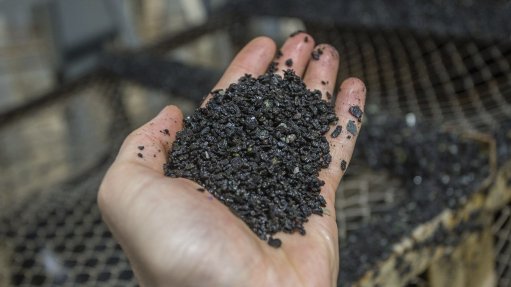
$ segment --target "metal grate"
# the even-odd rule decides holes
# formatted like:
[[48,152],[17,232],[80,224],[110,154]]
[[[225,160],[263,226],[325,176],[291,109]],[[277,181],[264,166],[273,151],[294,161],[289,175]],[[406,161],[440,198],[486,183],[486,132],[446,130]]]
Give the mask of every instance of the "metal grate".
[[509,286],[511,283],[511,236],[511,205],[507,205],[506,207],[501,210],[496,214],[492,228],[493,233],[495,238],[495,243],[496,265],[496,269],[497,275],[499,279],[499,286]]
[[[39,105],[23,115],[0,125],[0,186],[4,187],[0,192],[0,282],[16,286],[67,286],[71,285],[137,286],[126,258],[102,222],[95,202],[97,187],[114,151],[127,131],[145,120],[164,103],[180,103],[193,111],[193,101],[186,100],[182,90],[173,89],[171,74],[157,81],[151,88],[161,88],[164,92],[144,88],[144,74],[157,75],[159,67],[152,71],[142,70],[130,75],[130,83],[122,77],[100,74],[82,81],[79,85],[61,92],[61,100]],[[249,37],[263,26],[284,27],[273,35],[281,42],[287,35],[282,32],[303,26],[320,42],[332,43],[342,55],[340,80],[348,76],[357,76],[365,80],[368,90],[367,125],[378,122],[381,114],[400,119],[408,124],[423,122],[470,132],[492,133],[501,129],[503,122],[511,120],[511,43],[502,38],[483,39],[457,33],[457,37],[440,36],[429,31],[418,31],[387,26],[379,30],[377,25],[364,26],[331,24],[320,19],[263,17],[255,10],[252,24],[236,19],[219,24],[214,38],[208,30],[202,39],[191,33],[179,39],[187,44],[187,51],[164,53],[169,59],[193,62],[195,53],[202,55],[208,68],[225,65],[212,65],[206,60],[214,51],[235,50],[240,39],[234,39],[233,27],[241,26]],[[341,240],[372,221],[382,217],[407,195],[399,178],[392,177],[388,172],[371,170],[372,163],[358,160],[352,165],[339,190],[336,205]],[[500,286],[511,285],[511,209],[509,205],[495,214],[492,229],[494,237],[496,272]],[[151,19],[148,25],[153,31],[146,37],[159,40],[162,35],[156,31],[160,21],[167,21],[165,30],[182,31],[168,28],[170,19]],[[409,286],[427,286],[427,275],[410,279]],[[206,10],[199,16],[184,24],[183,28],[208,20]],[[144,13],[170,11],[168,5],[163,11],[154,1]],[[198,92],[208,92],[209,86],[197,86]],[[179,73],[179,66],[173,65],[169,73]],[[150,107],[139,107],[148,101]]]
[[9,230],[7,236],[11,239],[7,242],[14,253],[10,263],[11,284],[15,286],[74,286],[79,285],[136,286],[131,269],[126,258],[106,227],[102,222],[100,214],[95,202],[96,198],[95,191],[106,168],[98,166],[94,172],[87,175],[87,180],[72,184],[52,188],[51,194],[40,196],[11,215],[17,217],[18,228]]

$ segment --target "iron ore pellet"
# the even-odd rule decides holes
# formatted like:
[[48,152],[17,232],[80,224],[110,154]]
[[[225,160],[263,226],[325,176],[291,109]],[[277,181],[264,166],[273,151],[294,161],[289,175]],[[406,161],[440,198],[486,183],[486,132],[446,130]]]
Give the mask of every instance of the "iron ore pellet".
[[276,238],[270,237],[268,241],[268,244],[273,247],[278,248],[280,247],[282,243],[281,240]]
[[344,171],[346,170],[347,166],[347,162],[344,160],[342,160],[340,166],[341,166],[341,170]]
[[323,53],[323,50],[319,48],[315,50],[311,53],[311,55],[312,59],[317,61],[317,59],[318,61]]
[[278,62],[273,61],[268,67],[267,72],[269,73],[273,73],[277,72],[278,68]]
[[331,137],[334,138],[338,137],[342,131],[342,127],[338,125],[337,125],[333,132],[331,133]]
[[363,114],[363,112],[360,108],[359,106],[351,106],[349,110],[350,114],[354,116],[360,122],[361,122]]
[[357,134],[357,128],[354,121],[350,120],[348,123],[346,128],[348,132],[352,134],[354,136],[358,135]]
[[325,184],[318,177],[320,170],[327,167],[331,160],[328,141],[325,136],[331,125],[337,121],[332,105],[321,99],[321,92],[309,90],[301,79],[291,70],[286,70],[283,77],[269,72],[257,78],[246,75],[222,92],[216,91],[206,106],[197,110],[184,120],[184,129],[178,132],[167,162],[164,167],[164,174],[171,177],[184,177],[197,182],[228,207],[232,212],[246,223],[257,236],[272,246],[277,248],[283,243],[271,236],[279,232],[305,234],[304,224],[312,214],[322,215],[327,202],[320,194],[321,187]]

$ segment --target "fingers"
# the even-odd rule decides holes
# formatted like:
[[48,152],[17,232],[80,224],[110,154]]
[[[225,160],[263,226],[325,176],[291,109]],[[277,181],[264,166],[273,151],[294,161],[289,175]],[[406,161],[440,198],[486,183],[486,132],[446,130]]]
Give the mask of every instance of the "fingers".
[[315,50],[321,50],[323,53],[318,60],[312,60],[310,61],[304,77],[304,82],[310,90],[317,90],[321,91],[324,100],[330,100],[335,86],[335,83],[339,66],[339,56],[337,51],[334,47],[324,44],[316,46]]
[[298,76],[302,76],[306,68],[312,53],[315,43],[313,38],[309,35],[303,32],[301,32],[289,38],[285,42],[280,50],[282,54],[277,60],[277,66],[278,74],[283,75],[285,70],[293,69]]
[[[328,168],[320,171],[320,178],[325,181],[325,186],[322,191],[327,202],[334,202],[335,198],[335,192],[341,179],[349,165],[359,131],[361,127],[361,116],[357,109],[364,110],[366,91],[364,83],[360,80],[356,78],[348,78],[342,84],[335,103],[335,111],[339,120],[337,126],[332,127],[327,136],[330,146],[330,151],[332,160]],[[337,129],[341,133],[334,132]]]
[[[254,39],[245,46],[236,56],[219,81],[213,89],[213,90],[222,89],[226,89],[230,84],[238,81],[238,79],[246,74],[250,74],[255,77],[257,77],[264,73],[267,69],[275,54],[276,48],[274,41],[267,37],[259,37]],[[212,96],[208,95],[201,105],[201,108],[205,106],[207,102]]]
[[163,174],[163,164],[166,162],[168,153],[178,131],[182,129],[182,125],[183,117],[181,111],[175,106],[167,106],[153,119],[136,130],[131,133],[125,140],[122,145],[115,163],[132,163],[146,167]]

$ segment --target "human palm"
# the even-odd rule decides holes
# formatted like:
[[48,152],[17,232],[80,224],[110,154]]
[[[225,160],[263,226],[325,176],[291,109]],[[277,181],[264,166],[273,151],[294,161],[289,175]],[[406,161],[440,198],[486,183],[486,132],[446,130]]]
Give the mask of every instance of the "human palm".
[[[341,160],[349,162],[355,143],[355,135],[349,138],[345,128],[339,137],[333,138],[328,134],[332,159],[330,166],[320,172],[320,178],[326,182],[321,191],[327,202],[325,216],[312,215],[305,225],[307,235],[289,234],[277,234],[284,244],[279,248],[273,248],[256,236],[247,225],[208,192],[200,192],[198,184],[187,179],[165,177],[162,168],[176,134],[182,127],[182,114],[178,108],[169,105],[158,116],[129,135],[123,144],[117,158],[105,176],[98,195],[98,201],[105,221],[129,258],[135,274],[142,286],[332,286],[336,284],[339,260],[337,233],[334,206],[335,192],[342,176]],[[281,74],[287,59],[292,59],[295,72],[304,78],[308,88],[321,90],[324,96],[333,93],[339,62],[339,58],[335,49],[327,45],[315,47],[311,36],[301,33],[288,39],[281,49],[283,54],[278,60]],[[257,76],[263,73],[271,62],[276,49],[272,40],[262,37],[253,40],[240,51],[215,88],[224,88],[246,73]],[[356,105],[363,107],[365,100],[365,87],[359,79],[350,78],[343,83],[336,99],[335,109],[341,126],[354,119],[348,112],[349,107]],[[322,48],[323,53],[319,60],[310,60],[311,51]]]

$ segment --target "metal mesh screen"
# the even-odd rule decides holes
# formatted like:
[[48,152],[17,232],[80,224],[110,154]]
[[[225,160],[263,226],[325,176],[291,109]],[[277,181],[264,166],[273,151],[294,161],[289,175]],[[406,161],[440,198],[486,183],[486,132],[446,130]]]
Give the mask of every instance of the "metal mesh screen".
[[[434,25],[427,29],[411,20],[404,20],[401,27],[380,17],[371,18],[381,4],[350,4],[341,24],[326,16],[304,15],[312,1],[304,1],[283,12],[284,3],[273,5],[271,0],[237,6],[239,15],[223,14],[231,8],[216,10],[224,1],[153,1],[147,3],[132,1],[133,14],[140,19],[138,27],[143,41],[156,43],[139,49],[131,61],[112,52],[105,66],[108,72],[98,72],[45,96],[58,100],[49,100],[9,115],[0,126],[0,244],[0,286],[137,286],[127,260],[101,220],[95,201],[98,185],[121,140],[130,130],[146,120],[164,104],[177,104],[189,113],[193,110],[202,94],[206,94],[210,88],[208,80],[200,81],[192,98],[171,79],[184,72],[195,75],[190,81],[218,74],[245,40],[260,33],[269,34],[281,43],[291,31],[305,29],[314,36],[317,42],[329,42],[337,48],[342,58],[339,79],[356,76],[364,80],[368,90],[366,130],[379,121],[380,114],[411,124],[420,123],[467,132],[480,132],[509,138],[508,128],[501,124],[511,119],[511,42],[505,37],[509,32],[488,24],[478,31],[476,23],[457,20],[447,29],[448,18],[433,18]],[[336,204],[340,239],[345,241],[349,234],[384,216],[409,194],[401,180],[384,169],[375,170],[372,162],[362,154],[358,154],[338,191]],[[511,211],[509,205],[495,213],[492,228],[494,237],[496,274],[500,287],[511,284],[511,250],[509,246],[511,227]],[[477,5],[455,0],[446,10],[460,9],[461,13],[475,13]],[[505,7],[499,0],[482,5],[482,15],[491,15],[491,9]],[[410,279],[409,286],[428,286],[425,274]],[[509,147],[498,145],[500,164],[508,159]],[[332,1],[319,1],[322,11],[339,6]],[[417,7],[428,7],[430,1],[418,1]],[[11,54],[0,55],[0,60],[12,61]],[[501,23],[496,13],[493,23]],[[249,18],[243,20],[238,16],[248,14]],[[21,103],[35,99],[27,96]],[[147,65],[154,62],[170,64]],[[355,15],[365,15],[360,21]]]

